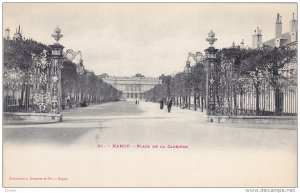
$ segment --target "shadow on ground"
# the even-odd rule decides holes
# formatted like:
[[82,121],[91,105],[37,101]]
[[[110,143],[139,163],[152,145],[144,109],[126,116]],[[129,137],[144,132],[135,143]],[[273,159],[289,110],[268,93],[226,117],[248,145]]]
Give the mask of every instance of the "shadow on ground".
[[59,127],[55,128],[51,127],[44,127],[44,126],[32,128],[23,127],[15,128],[3,128],[3,141],[6,142],[26,144],[35,143],[47,143],[61,145],[66,145],[74,143],[78,139],[83,136],[91,132],[95,133],[100,135],[103,129],[105,129],[108,127],[102,127],[100,123],[100,126],[96,126],[83,128],[79,127]]

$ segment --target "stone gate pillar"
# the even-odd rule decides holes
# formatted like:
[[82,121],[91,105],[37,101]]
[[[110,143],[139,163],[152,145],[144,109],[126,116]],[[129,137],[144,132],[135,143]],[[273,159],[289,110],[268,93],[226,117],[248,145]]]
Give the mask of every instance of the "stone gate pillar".
[[206,89],[206,96],[207,108],[207,112],[206,110],[207,115],[215,115],[216,105],[216,101],[215,96],[216,92],[215,88],[216,81],[215,83],[216,77],[215,79],[216,73],[216,67],[217,63],[216,54],[218,50],[219,49],[214,49],[216,48],[212,45],[217,41],[217,38],[215,38],[215,33],[211,30],[209,34],[208,33],[208,38],[206,38],[206,41],[208,41],[210,45],[210,47],[205,50],[207,63],[207,75],[206,80],[207,84]]
[[61,98],[62,94],[61,83],[61,71],[63,59],[63,49],[64,47],[57,42],[63,37],[63,35],[59,33],[61,33],[61,30],[57,27],[56,27],[52,36],[56,41],[53,45],[50,45],[51,51],[51,80],[51,108],[51,112],[56,114],[60,114]]

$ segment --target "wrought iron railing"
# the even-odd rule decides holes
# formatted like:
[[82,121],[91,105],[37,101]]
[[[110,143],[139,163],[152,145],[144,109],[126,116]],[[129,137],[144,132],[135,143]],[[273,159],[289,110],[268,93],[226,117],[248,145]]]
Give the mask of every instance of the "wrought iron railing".
[[263,110],[256,111],[258,110],[246,109],[239,109],[224,107],[216,107],[215,110],[215,115],[222,116],[297,116],[297,113],[285,112],[265,111]]

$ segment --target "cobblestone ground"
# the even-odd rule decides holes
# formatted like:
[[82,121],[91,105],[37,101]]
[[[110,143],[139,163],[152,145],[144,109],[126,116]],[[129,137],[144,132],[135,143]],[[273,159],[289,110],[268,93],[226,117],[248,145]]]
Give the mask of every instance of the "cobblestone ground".
[[3,125],[3,186],[22,187],[153,187],[273,187],[296,186],[297,178],[297,125],[247,124],[229,124],[207,123],[204,117],[204,113],[174,107],[169,114],[166,109],[160,110],[158,104],[141,101],[138,106],[133,102],[120,101],[120,102],[95,105],[84,108],[74,108],[63,112],[63,122],[52,124],[18,125]]

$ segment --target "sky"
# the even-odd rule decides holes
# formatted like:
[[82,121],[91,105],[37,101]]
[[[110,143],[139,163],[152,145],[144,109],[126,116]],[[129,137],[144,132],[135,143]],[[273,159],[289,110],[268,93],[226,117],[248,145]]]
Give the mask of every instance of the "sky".
[[[252,46],[252,36],[256,27],[262,28],[263,42],[274,37],[276,16],[279,12],[282,17],[283,33],[289,31],[289,22],[294,12],[297,16],[297,3],[3,3],[3,32],[7,27],[11,30],[10,34],[11,38],[20,24],[24,38],[31,38],[39,42],[49,45],[55,42],[51,35],[57,25],[61,29],[63,36],[60,42],[65,49],[81,50],[85,67],[98,75],[104,73],[114,76],[132,76],[138,73],[155,78],[163,74],[168,75],[183,71],[189,52],[194,53],[198,51],[203,52],[210,45],[205,40],[210,30],[215,32],[217,40],[215,47],[219,49],[232,46],[233,40],[237,46],[244,39],[245,45]],[[78,63],[78,57],[73,62]]]

